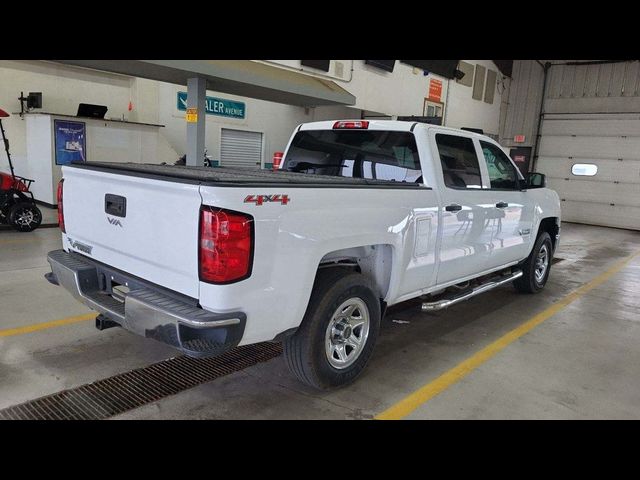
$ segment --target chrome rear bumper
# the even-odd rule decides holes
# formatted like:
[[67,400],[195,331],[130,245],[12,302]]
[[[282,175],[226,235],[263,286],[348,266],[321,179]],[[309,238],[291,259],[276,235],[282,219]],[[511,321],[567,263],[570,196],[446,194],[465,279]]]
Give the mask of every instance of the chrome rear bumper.
[[[170,294],[159,287],[75,253],[68,253],[63,250],[49,252],[47,259],[51,266],[53,276],[47,278],[50,282],[59,284],[72,294],[77,300],[107,317],[131,332],[169,344],[191,356],[209,356],[219,354],[238,344],[242,337],[247,316],[242,312],[216,313],[201,309],[193,299],[180,300],[180,294],[174,293]],[[112,280],[121,285],[126,285],[130,290],[124,297],[124,302],[111,296]]]

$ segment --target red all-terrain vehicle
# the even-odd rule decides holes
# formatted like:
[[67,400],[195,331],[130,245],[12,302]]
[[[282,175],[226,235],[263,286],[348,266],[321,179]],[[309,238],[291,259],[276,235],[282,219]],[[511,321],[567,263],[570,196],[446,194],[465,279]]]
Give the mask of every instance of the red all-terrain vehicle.
[[15,175],[9,149],[9,143],[6,138],[4,129],[2,123],[2,119],[10,115],[0,108],[0,129],[11,173],[0,172],[0,224],[8,224],[12,226],[17,230],[23,232],[29,232],[34,230],[41,224],[42,218],[42,214],[40,210],[37,206],[30,188],[33,180]]

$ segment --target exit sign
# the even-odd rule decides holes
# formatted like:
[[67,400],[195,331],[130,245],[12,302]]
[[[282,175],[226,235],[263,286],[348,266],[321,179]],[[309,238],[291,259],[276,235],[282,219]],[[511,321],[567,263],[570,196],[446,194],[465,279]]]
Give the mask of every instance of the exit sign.
[[525,135],[515,135],[514,138],[514,142],[517,143],[524,143],[525,141]]

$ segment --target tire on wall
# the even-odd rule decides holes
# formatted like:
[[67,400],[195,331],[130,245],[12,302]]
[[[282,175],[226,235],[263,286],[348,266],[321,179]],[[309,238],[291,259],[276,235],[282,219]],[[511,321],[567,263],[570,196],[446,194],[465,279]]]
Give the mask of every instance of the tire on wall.
[[536,293],[543,289],[547,281],[550,272],[553,249],[550,235],[546,232],[542,232],[538,237],[529,256],[522,266],[523,275],[512,283],[518,291],[524,293]]
[[316,278],[307,310],[300,326],[296,332],[284,340],[284,355],[289,369],[301,381],[315,388],[324,390],[342,386],[353,382],[365,368],[373,351],[380,327],[381,313],[380,302],[364,275],[342,268],[333,267],[320,270]]

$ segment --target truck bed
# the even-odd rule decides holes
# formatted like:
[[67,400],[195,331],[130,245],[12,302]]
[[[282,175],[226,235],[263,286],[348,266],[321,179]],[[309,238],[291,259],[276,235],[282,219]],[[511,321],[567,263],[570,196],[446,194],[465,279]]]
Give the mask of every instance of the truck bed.
[[331,176],[282,171],[274,171],[259,169],[224,167],[206,167],[129,163],[105,162],[73,162],[70,167],[108,172],[108,173],[153,178],[161,180],[170,180],[185,183],[197,183],[205,185],[224,187],[257,186],[279,186],[329,188],[423,188],[421,184],[415,183],[371,179]]

